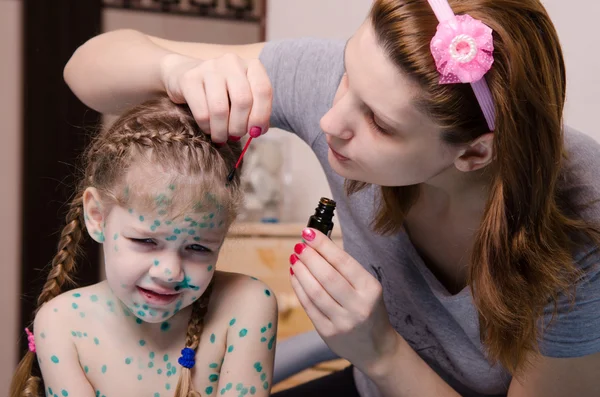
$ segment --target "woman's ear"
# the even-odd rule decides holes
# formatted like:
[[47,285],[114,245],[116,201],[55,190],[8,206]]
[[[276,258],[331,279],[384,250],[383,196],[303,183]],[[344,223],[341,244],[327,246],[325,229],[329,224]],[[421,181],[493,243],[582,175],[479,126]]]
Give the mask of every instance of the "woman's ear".
[[90,187],[85,190],[83,197],[83,201],[85,224],[89,234],[96,242],[101,243],[105,241],[104,231],[105,225],[105,218],[106,214],[99,193],[96,188]]
[[455,161],[455,167],[462,172],[474,171],[485,167],[491,163],[494,157],[493,146],[494,138],[494,134],[490,132],[480,136],[472,142],[462,151],[460,156]]

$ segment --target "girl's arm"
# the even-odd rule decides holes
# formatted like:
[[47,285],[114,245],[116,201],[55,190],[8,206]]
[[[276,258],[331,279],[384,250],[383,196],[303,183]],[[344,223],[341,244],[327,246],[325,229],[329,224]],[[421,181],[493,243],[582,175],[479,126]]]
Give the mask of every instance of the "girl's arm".
[[65,322],[59,318],[60,313],[54,312],[50,304],[45,304],[37,314],[34,323],[34,329],[36,352],[45,386],[44,395],[95,397],[94,391],[87,379],[79,361],[77,351],[69,335],[69,331],[65,329]]
[[236,306],[230,319],[227,334],[227,344],[224,360],[219,373],[218,385],[215,390],[220,395],[229,390],[237,395],[268,396],[272,385],[273,366],[276,342],[277,324],[277,305],[275,296],[272,292],[263,282],[244,276],[242,280],[236,280]]

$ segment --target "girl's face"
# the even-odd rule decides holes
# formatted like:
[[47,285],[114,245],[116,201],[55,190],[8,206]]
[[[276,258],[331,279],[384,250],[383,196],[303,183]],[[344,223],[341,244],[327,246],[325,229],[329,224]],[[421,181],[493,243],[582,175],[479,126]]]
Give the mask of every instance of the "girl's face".
[[441,140],[440,131],[431,119],[417,109],[413,103],[420,89],[398,70],[378,43],[371,24],[368,20],[347,43],[344,55],[346,72],[341,81],[331,109],[321,118],[321,127],[325,133],[329,147],[329,162],[337,173],[345,178],[385,186],[404,186],[427,182],[453,168],[454,161],[460,156],[459,149],[446,144]]
[[103,230],[105,269],[108,283],[114,293],[131,312],[141,320],[151,323],[164,321],[195,301],[203,294],[213,276],[219,252],[227,231],[227,221],[225,212],[213,202],[201,204],[201,210],[188,214],[183,214],[171,219],[167,214],[173,213],[169,207],[169,200],[164,200],[165,205],[158,205],[156,210],[150,211],[135,207],[125,208],[118,206],[112,207],[104,220]]

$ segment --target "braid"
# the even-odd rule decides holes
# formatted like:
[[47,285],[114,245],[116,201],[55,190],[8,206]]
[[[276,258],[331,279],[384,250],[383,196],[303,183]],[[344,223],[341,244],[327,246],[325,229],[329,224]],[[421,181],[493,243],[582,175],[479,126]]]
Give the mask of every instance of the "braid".
[[[204,320],[208,307],[214,283],[214,276],[206,290],[199,300],[196,301],[192,306],[192,311],[187,330],[186,337],[186,348],[190,348],[196,351],[198,347],[204,324]],[[200,397],[200,393],[194,390],[192,379],[192,370],[184,367],[182,367],[174,397]]]
[[[36,312],[46,303],[61,293],[64,284],[69,283],[74,284],[71,276],[75,268],[75,260],[80,248],[79,244],[82,238],[84,225],[82,221],[83,207],[83,194],[80,190],[77,195],[70,204],[70,208],[66,216],[66,224],[62,231],[57,253],[53,259],[49,274],[38,299]],[[10,397],[39,397],[40,377],[32,375],[32,369],[35,358],[35,353],[28,351],[17,367],[10,386]]]

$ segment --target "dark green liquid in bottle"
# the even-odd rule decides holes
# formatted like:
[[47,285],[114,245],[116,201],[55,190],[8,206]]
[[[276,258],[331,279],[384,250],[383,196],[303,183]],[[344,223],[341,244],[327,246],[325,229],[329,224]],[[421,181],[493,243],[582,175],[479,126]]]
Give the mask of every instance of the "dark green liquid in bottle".
[[336,205],[335,201],[325,197],[322,197],[319,202],[314,214],[310,217],[308,222],[307,227],[316,229],[320,231],[324,234],[330,237],[334,224],[332,220],[334,216],[334,212]]

